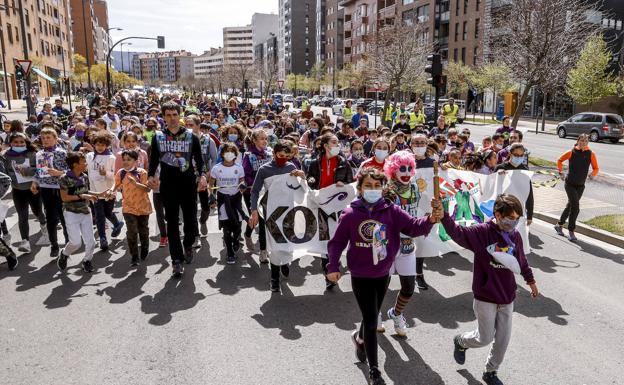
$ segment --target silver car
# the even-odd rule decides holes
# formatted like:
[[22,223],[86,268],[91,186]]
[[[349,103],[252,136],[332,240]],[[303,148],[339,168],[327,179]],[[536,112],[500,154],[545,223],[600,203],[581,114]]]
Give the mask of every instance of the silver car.
[[597,142],[601,140],[608,140],[613,143],[618,143],[620,139],[624,137],[624,122],[621,116],[616,114],[595,112],[582,112],[571,117],[567,120],[560,123],[557,127],[557,133],[560,138],[564,138],[568,136],[577,137],[581,134],[588,134],[591,142]]

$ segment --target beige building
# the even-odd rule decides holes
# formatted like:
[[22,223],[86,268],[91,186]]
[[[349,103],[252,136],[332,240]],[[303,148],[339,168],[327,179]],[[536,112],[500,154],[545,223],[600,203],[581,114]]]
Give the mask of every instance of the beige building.
[[15,69],[14,60],[24,59],[23,34],[20,18],[19,6],[21,1],[23,9],[24,24],[26,29],[26,41],[29,59],[33,60],[33,68],[31,72],[32,85],[40,97],[48,97],[54,94],[59,94],[62,78],[71,74],[72,66],[72,39],[69,0],[20,0],[3,3],[10,6],[0,13],[0,23],[2,27],[3,59],[2,75],[6,74],[8,81],[8,96],[5,87],[5,83],[3,78],[0,87],[0,97],[16,99],[22,96],[23,89],[18,90],[18,85],[15,79]]

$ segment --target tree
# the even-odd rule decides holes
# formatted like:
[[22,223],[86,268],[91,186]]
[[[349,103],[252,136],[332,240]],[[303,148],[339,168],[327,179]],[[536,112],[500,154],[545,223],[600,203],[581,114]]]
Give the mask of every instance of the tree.
[[[414,84],[424,72],[426,56],[433,48],[426,38],[427,34],[425,24],[419,22],[410,24],[397,22],[394,24],[380,27],[372,40],[371,48],[369,49],[370,55],[366,57],[366,66],[372,70],[373,79],[381,84],[386,90],[383,112],[387,111],[391,95],[404,84]],[[384,120],[387,124],[391,118],[386,116]]]
[[370,71],[366,71],[366,66],[359,68],[350,63],[346,63],[343,67],[337,74],[337,82],[340,88],[346,88],[350,90],[354,90],[358,91],[364,87],[369,83],[370,75]]
[[447,66],[444,72],[447,77],[447,94],[450,96],[457,96],[468,92],[470,88],[470,83],[474,75],[472,68],[461,63],[450,62]]
[[596,35],[588,40],[574,68],[569,72],[567,82],[567,92],[577,103],[589,105],[591,110],[595,102],[605,97],[616,94],[616,84],[615,79],[608,69],[612,58],[612,55],[601,35]]
[[497,108],[497,96],[513,88],[514,85],[511,79],[511,70],[506,65],[499,62],[495,62],[491,63],[486,63],[474,71],[472,78],[472,83],[475,89],[482,91],[488,90],[493,93],[493,101],[494,107],[492,112],[492,116],[495,116]]
[[275,88],[278,77],[279,71],[277,59],[270,57],[265,60],[257,60],[254,65],[254,72],[256,78],[262,81],[264,88],[260,90],[263,98],[268,98],[271,90]]
[[[493,15],[490,30],[491,51],[495,57],[510,68],[513,76],[524,88],[518,103],[519,107],[515,111],[512,126],[516,126],[531,89],[536,86],[546,90],[564,82],[570,69],[588,38],[600,31],[600,13],[596,11],[595,1],[585,0],[508,0],[497,4],[496,8],[492,8]],[[598,15],[598,23],[593,20]]]
[[[253,75],[253,65],[250,65],[242,61],[233,61],[231,62],[226,62],[224,65],[224,76],[227,85],[233,89],[233,90],[239,88],[243,93],[245,89],[245,82],[251,82]],[[244,99],[246,95],[243,94]]]
[[310,75],[308,78],[308,87],[310,91],[314,92],[318,91],[320,94],[320,87],[324,82],[326,74],[326,69],[324,63],[317,63],[310,69]]

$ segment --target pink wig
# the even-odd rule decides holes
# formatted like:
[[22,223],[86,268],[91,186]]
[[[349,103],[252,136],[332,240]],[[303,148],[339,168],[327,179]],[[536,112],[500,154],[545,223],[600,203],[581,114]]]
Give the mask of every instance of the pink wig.
[[389,180],[393,179],[394,176],[401,166],[411,166],[412,168],[411,176],[415,176],[415,161],[413,153],[406,151],[400,151],[394,153],[387,158],[384,165],[384,172]]

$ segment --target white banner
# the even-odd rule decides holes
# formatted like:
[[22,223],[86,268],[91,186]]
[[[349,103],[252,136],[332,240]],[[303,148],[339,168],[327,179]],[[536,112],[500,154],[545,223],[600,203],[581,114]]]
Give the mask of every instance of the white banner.
[[[319,190],[311,190],[303,179],[285,175],[277,175],[266,180],[267,194],[265,219],[267,228],[268,250],[282,252],[305,252],[327,254],[327,243],[335,231],[341,211],[349,205],[356,196],[355,183],[341,187],[332,186]],[[446,211],[453,216],[459,225],[470,226],[488,221],[493,215],[493,204],[497,196],[503,192],[515,195],[524,205],[528,196],[532,173],[527,171],[509,171],[488,176],[466,171],[448,170],[439,173],[442,202]],[[416,238],[416,256],[421,257],[434,257],[453,251],[462,250],[448,236],[441,225],[436,225],[429,236]],[[419,196],[417,203],[417,216],[423,216],[430,212],[430,202],[433,195],[433,169],[417,169],[413,180],[416,185]],[[519,230],[523,238],[526,252],[529,253],[528,232],[525,216],[520,225]]]

